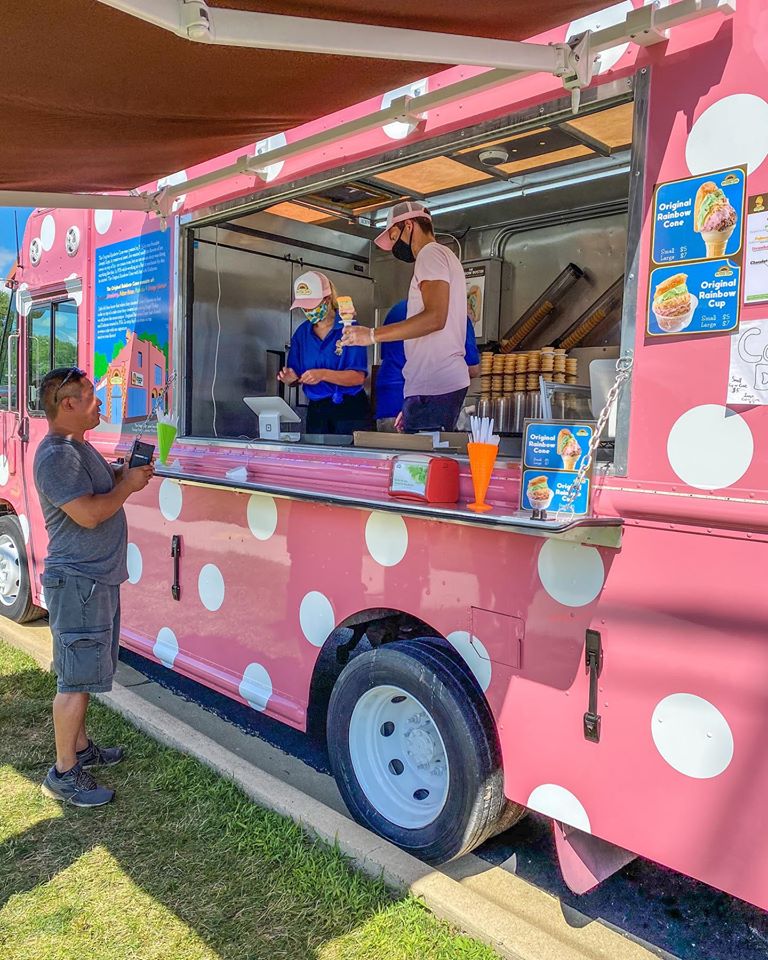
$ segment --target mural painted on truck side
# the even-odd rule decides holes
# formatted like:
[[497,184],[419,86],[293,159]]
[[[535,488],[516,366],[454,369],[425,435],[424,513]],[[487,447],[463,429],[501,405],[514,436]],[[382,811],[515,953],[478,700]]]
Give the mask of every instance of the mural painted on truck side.
[[167,379],[170,318],[170,232],[158,229],[96,248],[94,261],[95,281],[94,322],[94,382],[97,395],[102,402],[102,428],[113,430],[121,426],[140,425],[150,415],[158,398],[162,397]]

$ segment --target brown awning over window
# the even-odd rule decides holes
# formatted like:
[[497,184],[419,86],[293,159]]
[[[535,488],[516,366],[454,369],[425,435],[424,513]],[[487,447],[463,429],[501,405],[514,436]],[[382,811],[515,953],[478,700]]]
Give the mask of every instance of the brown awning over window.
[[[0,190],[93,191],[131,188],[437,72],[433,64],[257,50],[194,43],[92,0],[4,0],[0,83]],[[521,41],[605,6],[607,0],[568,0],[539,4],[526,0],[450,0],[429,4],[400,0],[208,0],[210,6]]]

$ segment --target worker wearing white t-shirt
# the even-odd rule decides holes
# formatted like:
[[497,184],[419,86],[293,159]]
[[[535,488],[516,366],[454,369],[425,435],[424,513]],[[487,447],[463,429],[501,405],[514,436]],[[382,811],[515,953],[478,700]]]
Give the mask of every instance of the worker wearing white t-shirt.
[[380,248],[391,251],[397,259],[414,264],[414,272],[409,289],[406,319],[400,323],[373,329],[359,326],[346,327],[342,344],[361,345],[398,340],[405,341],[403,426],[406,432],[425,430],[454,430],[469,384],[469,374],[465,358],[465,347],[467,316],[466,283],[463,267],[454,252],[436,242],[430,213],[424,205],[416,201],[403,201],[389,210],[386,230],[374,241]]

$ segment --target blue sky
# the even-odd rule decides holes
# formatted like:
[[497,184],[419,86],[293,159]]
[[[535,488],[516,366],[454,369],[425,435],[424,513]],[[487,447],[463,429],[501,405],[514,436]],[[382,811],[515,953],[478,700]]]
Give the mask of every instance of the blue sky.
[[0,288],[4,289],[4,281],[16,259],[16,243],[14,221],[14,209],[18,218],[19,243],[23,243],[23,234],[27,219],[33,208],[13,208],[0,206]]

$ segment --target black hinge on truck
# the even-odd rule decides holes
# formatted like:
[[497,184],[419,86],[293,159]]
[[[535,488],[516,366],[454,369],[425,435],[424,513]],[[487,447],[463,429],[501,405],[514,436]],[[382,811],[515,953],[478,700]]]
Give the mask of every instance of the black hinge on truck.
[[602,670],[603,660],[601,637],[599,632],[587,629],[585,651],[586,670],[589,675],[589,698],[588,709],[583,718],[585,739],[594,742],[600,742],[601,716],[597,713],[598,703],[598,679]]
[[181,535],[172,535],[171,556],[173,559],[173,583],[171,589],[173,599],[177,601],[180,600],[180,567],[181,545]]

